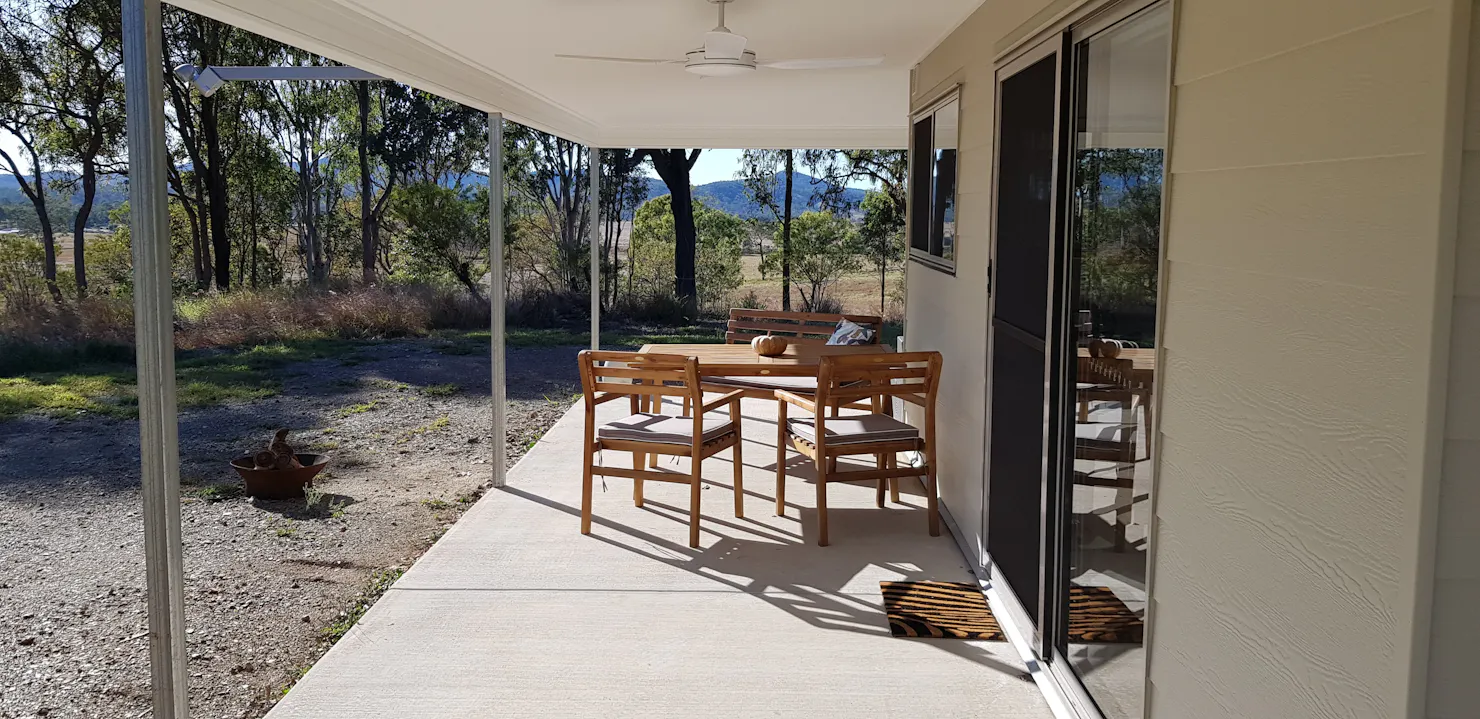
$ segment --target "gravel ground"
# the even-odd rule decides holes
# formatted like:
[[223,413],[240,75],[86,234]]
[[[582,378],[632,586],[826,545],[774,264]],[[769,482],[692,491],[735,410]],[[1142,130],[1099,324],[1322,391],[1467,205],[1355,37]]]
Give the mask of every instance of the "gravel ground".
[[[257,718],[328,648],[326,632],[361,605],[373,579],[411,564],[480,494],[489,477],[489,361],[486,354],[443,355],[432,341],[407,340],[369,344],[348,357],[293,364],[282,373],[283,391],[271,399],[191,411],[180,417],[187,617],[192,717]],[[0,718],[139,717],[149,713],[149,692],[137,424],[128,420],[23,418],[0,423]],[[511,464],[571,405],[580,386],[574,357],[579,347],[510,349],[508,450]],[[226,461],[263,443],[278,426],[296,429],[290,440],[299,451],[323,451],[334,458],[315,486],[324,496],[312,507],[303,500],[272,502],[237,496],[238,480]]]

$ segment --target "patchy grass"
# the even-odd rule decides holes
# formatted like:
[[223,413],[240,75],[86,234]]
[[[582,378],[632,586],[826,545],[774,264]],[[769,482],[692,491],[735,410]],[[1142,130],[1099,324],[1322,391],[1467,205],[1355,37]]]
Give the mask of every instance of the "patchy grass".
[[389,391],[403,392],[411,388],[410,384],[379,378],[373,378],[365,380],[366,385],[373,388]]
[[[180,352],[176,364],[177,398],[180,409],[211,406],[229,402],[254,400],[276,395],[280,390],[279,369],[291,363],[336,356],[359,347],[359,343],[341,340],[316,340],[293,343],[276,343],[226,350]],[[100,361],[59,370],[35,369],[10,376],[0,376],[0,421],[31,412],[67,419],[87,414],[124,418],[137,417],[137,379],[130,357],[125,361]],[[83,354],[74,357],[107,357],[107,353]],[[75,355],[56,355],[59,362]]]
[[324,452],[334,450],[340,446],[339,442],[330,440],[332,441],[318,441],[307,446],[307,450],[313,452]]
[[451,383],[432,385],[423,387],[419,390],[422,395],[429,397],[449,397],[457,394],[460,390],[459,384]]
[[363,616],[379,597],[385,593],[405,571],[399,567],[393,567],[375,571],[366,587],[356,598],[353,604],[347,610],[342,611],[335,621],[321,630],[321,635],[330,646],[343,638],[348,632]]
[[422,500],[422,505],[434,512],[446,510],[452,508],[453,504],[445,500],[434,498]]
[[[603,346],[618,347],[635,347],[647,344],[686,344],[719,343],[724,341],[724,327],[717,325],[692,325],[672,328],[625,328],[604,330],[601,336]],[[510,327],[505,334],[507,347],[590,346],[590,332],[556,328],[528,328]],[[485,330],[473,331],[441,331],[433,334],[439,340],[433,347],[439,352],[450,355],[470,355],[489,352],[491,333]]]
[[211,485],[186,487],[182,489],[182,494],[188,497],[192,497],[212,503],[239,498],[245,495],[245,490],[243,486],[238,484],[215,484]]
[[337,411],[338,416],[343,417],[347,417],[368,412],[377,408],[379,404],[378,400],[371,401],[348,406]]
[[422,435],[442,430],[450,426],[450,419],[446,414],[428,424],[409,430],[396,440],[398,444],[402,444]]

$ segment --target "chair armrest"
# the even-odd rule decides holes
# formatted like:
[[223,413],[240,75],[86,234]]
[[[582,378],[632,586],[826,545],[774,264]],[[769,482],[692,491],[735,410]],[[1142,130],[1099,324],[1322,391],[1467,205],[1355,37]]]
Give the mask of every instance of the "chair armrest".
[[745,390],[734,390],[723,395],[710,402],[703,404],[699,414],[707,413],[740,398],[745,394]]
[[815,402],[803,397],[784,390],[776,390],[775,395],[776,399],[799,407],[816,414],[816,407]]

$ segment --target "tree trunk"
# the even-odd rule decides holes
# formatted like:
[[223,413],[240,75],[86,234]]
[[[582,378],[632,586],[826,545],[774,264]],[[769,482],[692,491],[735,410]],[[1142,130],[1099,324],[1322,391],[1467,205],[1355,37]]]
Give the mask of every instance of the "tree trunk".
[[690,172],[701,151],[696,149],[690,152],[680,149],[665,150],[643,150],[637,155],[647,154],[652,160],[655,169],[670,191],[672,212],[675,223],[675,297],[683,302],[687,319],[695,319],[698,314],[698,301],[696,283],[696,257],[697,235],[693,212]]
[[197,289],[204,291],[210,289],[212,272],[212,265],[206,217],[207,209],[203,200],[201,172],[197,171],[193,173],[193,186],[196,203],[196,209],[191,215],[193,240],[196,265],[195,269]]
[[[226,171],[219,130],[219,97],[202,95],[200,99],[200,133],[206,147],[205,183],[208,200],[207,212],[210,241],[214,254],[214,276],[217,288],[222,291],[228,290],[230,285],[230,259],[231,245],[228,233],[229,204]],[[221,24],[207,19],[205,23],[205,39],[202,51],[202,63],[207,66],[219,64],[220,34]]]
[[250,251],[251,273],[251,285],[254,290],[258,288],[258,254],[259,238],[258,215],[258,200],[255,189],[255,173],[248,173],[248,190],[249,198],[251,247]]
[[365,285],[373,285],[376,279],[375,264],[376,258],[375,235],[372,226],[372,191],[369,156],[369,127],[370,97],[368,80],[356,83],[356,89],[358,104],[358,138],[357,147],[360,177],[360,204],[362,251],[362,280]]
[[92,209],[96,193],[97,177],[95,161],[87,156],[82,162],[82,183],[83,197],[74,219],[73,237],[74,241],[74,274],[79,299],[87,296],[87,285],[85,263],[85,235],[86,225]]
[[782,224],[782,311],[791,311],[791,238],[793,207],[794,150],[785,150],[785,172],[783,205],[784,209]]

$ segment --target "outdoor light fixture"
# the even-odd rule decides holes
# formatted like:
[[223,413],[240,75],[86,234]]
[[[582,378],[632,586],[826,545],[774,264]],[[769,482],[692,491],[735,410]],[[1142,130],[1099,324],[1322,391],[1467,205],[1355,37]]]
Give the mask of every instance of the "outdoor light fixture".
[[354,81],[383,80],[387,78],[352,67],[342,66],[279,66],[275,67],[229,66],[215,66],[199,67],[189,64],[183,64],[174,69],[175,74],[184,81],[195,85],[202,96],[209,97],[228,81]]

